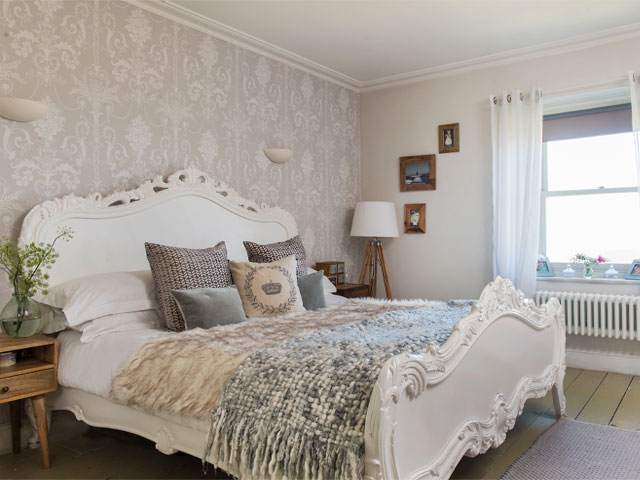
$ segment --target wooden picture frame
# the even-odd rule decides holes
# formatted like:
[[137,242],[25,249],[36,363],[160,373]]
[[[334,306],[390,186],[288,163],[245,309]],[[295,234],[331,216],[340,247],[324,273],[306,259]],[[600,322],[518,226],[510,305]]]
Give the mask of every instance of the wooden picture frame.
[[400,184],[400,192],[412,191],[436,190],[436,157],[434,153],[428,155],[407,156],[399,158]]
[[426,203],[422,203],[418,204],[404,204],[404,233],[426,233]]
[[439,153],[446,153],[459,152],[460,146],[459,127],[459,123],[453,123],[455,124],[438,125]]

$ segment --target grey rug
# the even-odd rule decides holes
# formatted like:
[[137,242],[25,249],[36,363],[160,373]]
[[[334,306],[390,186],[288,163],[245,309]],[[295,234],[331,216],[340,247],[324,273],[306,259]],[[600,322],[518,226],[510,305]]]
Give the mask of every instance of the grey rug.
[[555,424],[539,437],[533,445],[506,471],[500,480],[636,480],[640,479],[640,432],[562,419]]

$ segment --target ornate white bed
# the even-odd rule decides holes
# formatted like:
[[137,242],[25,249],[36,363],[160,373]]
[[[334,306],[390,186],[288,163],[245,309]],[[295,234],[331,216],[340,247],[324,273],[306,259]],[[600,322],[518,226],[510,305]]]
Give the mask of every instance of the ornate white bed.
[[[555,299],[538,309],[507,281],[498,278],[485,289],[470,315],[457,325],[448,341],[441,348],[431,348],[422,355],[398,355],[388,360],[382,368],[369,404],[365,430],[365,478],[393,479],[448,478],[463,455],[474,456],[502,443],[528,398],[543,396],[552,387],[556,413],[560,417],[565,407],[562,386],[565,368],[565,333],[561,307]],[[60,244],[60,258],[51,273],[51,285],[93,273],[149,269],[143,245],[145,241],[195,248],[208,247],[222,240],[226,241],[230,259],[244,259],[243,239],[264,243],[283,240],[297,234],[295,219],[284,210],[260,205],[242,198],[229,187],[191,167],[165,178],[158,177],[131,191],[115,193],[106,197],[96,194],[81,198],[72,196],[47,201],[33,208],[23,222],[20,242],[49,241],[61,225],[70,227],[76,232],[73,242]],[[201,458],[206,433],[76,389],[62,387],[47,400],[49,408],[70,410],[80,420],[94,426],[123,430],[151,439],[161,453],[170,454],[182,451]]]

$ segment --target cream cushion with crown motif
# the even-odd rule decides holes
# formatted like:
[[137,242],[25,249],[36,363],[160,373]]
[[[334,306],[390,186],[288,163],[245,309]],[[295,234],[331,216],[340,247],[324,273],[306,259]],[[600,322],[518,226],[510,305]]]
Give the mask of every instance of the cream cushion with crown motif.
[[268,263],[236,262],[230,261],[229,264],[234,283],[238,289],[244,310],[247,317],[271,317],[305,310],[297,283],[296,269],[297,265],[295,254],[282,259]]

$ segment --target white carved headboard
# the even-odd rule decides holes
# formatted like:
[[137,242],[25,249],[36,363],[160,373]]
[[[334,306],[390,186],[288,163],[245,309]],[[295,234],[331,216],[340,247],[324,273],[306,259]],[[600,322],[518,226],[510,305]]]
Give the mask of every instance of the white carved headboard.
[[46,201],[34,207],[24,219],[19,239],[20,243],[52,241],[60,227],[71,227],[75,236],[69,243],[60,242],[55,245],[60,255],[51,272],[51,285],[95,273],[149,269],[144,247],[145,241],[180,247],[197,248],[209,247],[224,239],[231,260],[246,260],[246,253],[241,241],[250,240],[260,243],[267,243],[284,240],[298,234],[293,216],[280,208],[260,205],[240,197],[233,189],[191,166],[164,178],[159,176],[130,191],[114,193],[105,197],[97,193],[84,197],[71,195]]

